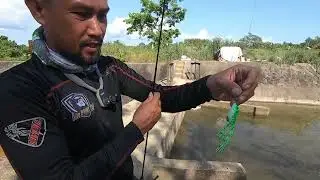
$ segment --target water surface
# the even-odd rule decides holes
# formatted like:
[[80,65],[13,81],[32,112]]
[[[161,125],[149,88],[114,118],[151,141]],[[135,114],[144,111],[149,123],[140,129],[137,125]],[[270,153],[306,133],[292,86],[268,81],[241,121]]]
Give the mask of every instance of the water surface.
[[250,103],[271,107],[271,112],[269,117],[253,117],[247,114],[240,113],[237,124],[235,134],[229,147],[224,153],[220,155],[215,152],[217,142],[216,137],[217,128],[221,127],[222,119],[226,116],[227,110],[211,108],[204,108],[194,111],[188,111],[182,124],[175,141],[171,154],[169,158],[183,159],[205,161],[225,161],[240,162],[246,168],[248,180],[320,180],[320,107],[282,104],[260,103]]

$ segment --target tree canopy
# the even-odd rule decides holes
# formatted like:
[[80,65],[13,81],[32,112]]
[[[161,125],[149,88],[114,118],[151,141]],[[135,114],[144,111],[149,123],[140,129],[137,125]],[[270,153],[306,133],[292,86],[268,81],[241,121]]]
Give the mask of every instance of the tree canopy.
[[26,56],[28,53],[28,47],[25,45],[19,45],[14,41],[8,39],[8,37],[0,35],[0,57],[1,59],[6,58],[17,58],[22,56]]
[[165,2],[165,11],[163,23],[162,40],[162,45],[168,45],[172,43],[173,38],[177,37],[182,33],[176,28],[176,24],[177,24],[184,20],[186,11],[187,10],[181,7],[177,4],[183,0],[161,0],[158,2],[151,0],[140,0],[142,7],[140,12],[129,13],[129,17],[125,21],[129,26],[127,29],[128,34],[132,34],[136,32],[142,37],[146,37],[150,40],[152,45],[156,45],[159,36],[160,30],[161,17],[163,9],[163,5]]

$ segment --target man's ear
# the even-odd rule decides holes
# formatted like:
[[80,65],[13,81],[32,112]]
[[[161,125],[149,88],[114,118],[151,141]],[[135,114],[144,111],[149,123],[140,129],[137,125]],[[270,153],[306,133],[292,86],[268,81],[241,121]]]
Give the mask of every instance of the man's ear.
[[43,0],[25,0],[25,3],[35,20],[40,24],[43,25],[45,24],[44,13],[44,2],[40,2]]

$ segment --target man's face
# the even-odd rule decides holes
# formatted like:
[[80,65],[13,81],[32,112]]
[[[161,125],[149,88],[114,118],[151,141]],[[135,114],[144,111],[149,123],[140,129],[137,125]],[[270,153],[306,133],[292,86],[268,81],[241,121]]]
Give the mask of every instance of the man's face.
[[100,56],[101,46],[105,35],[107,24],[107,14],[109,10],[107,0],[49,0],[51,3],[43,8],[40,14],[42,14],[41,23],[45,29],[48,46],[65,56],[69,57],[83,65],[91,64],[95,62],[96,58]]

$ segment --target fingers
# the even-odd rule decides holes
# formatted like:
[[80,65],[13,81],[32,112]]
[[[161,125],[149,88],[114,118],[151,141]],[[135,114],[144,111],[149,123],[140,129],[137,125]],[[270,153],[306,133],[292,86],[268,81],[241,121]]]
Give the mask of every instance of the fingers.
[[161,103],[160,94],[159,92],[150,92],[148,98],[142,103],[152,103],[154,105],[161,107]]
[[152,101],[153,101],[159,105],[161,108],[161,104],[160,93],[158,92],[154,92],[154,97]]
[[158,92],[154,92],[153,95],[154,96],[153,100],[160,100],[160,93]]
[[241,87],[242,90],[241,95],[235,97],[231,102],[232,103],[236,102],[237,104],[241,104],[245,102],[251,98],[253,95],[254,97],[254,92],[256,88],[258,85],[261,75],[261,69],[257,67],[254,67],[242,65],[238,65],[235,67],[236,73],[237,71],[236,76],[237,81]]
[[256,87],[258,83],[259,79],[261,75],[261,71],[260,68],[254,67],[244,67],[246,66],[240,68],[244,68],[240,70],[242,71],[242,72],[240,76],[245,76],[241,78],[245,78],[245,79],[242,85],[242,89],[245,90],[249,89],[253,87]]
[[236,99],[237,104],[241,104],[247,101],[252,97],[254,96],[254,93],[255,89],[258,85],[258,83],[256,83],[248,89],[244,91],[243,92],[239,97],[239,98]]
[[241,96],[242,91],[241,87],[237,84],[234,82],[227,79],[218,78],[220,79],[217,80],[219,85],[225,90],[226,90],[228,94],[232,97],[234,97],[234,98],[239,96],[240,94]]
[[157,119],[158,121],[161,117],[161,104],[160,93],[158,92],[154,92],[153,98],[152,101],[153,105],[157,106],[156,107],[155,112],[157,115]]

